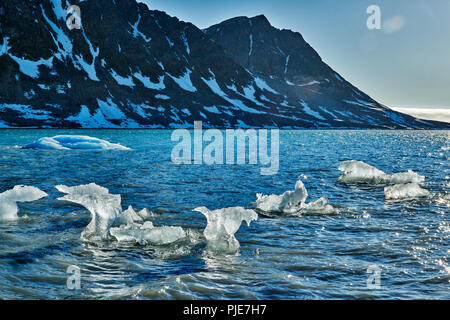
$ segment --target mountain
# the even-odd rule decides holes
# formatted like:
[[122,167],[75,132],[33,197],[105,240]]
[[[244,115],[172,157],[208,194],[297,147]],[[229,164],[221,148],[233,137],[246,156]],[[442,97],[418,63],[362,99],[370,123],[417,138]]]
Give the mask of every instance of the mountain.
[[203,121],[205,127],[347,128],[448,128],[449,124],[420,120],[401,114],[381,105],[350,84],[323,62],[318,54],[307,44],[299,33],[274,28],[264,16],[235,18],[203,30],[160,11],[150,9],[145,5],[134,0],[90,0],[70,1],[81,8],[81,29],[69,30],[66,24],[68,0],[9,0],[0,4],[0,127],[115,128],[167,128],[192,127],[194,121]]

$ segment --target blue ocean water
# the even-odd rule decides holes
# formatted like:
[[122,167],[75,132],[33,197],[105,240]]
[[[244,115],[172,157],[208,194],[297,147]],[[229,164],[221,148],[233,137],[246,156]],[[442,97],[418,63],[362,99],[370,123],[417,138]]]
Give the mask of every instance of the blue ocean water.
[[[19,221],[0,223],[0,299],[316,299],[450,299],[450,278],[450,208],[449,131],[280,131],[280,166],[278,175],[260,176],[260,165],[176,165],[171,162],[172,141],[171,130],[0,130],[0,193],[21,184],[35,186],[48,193],[48,197],[38,201],[20,204]],[[199,242],[157,247],[110,241],[88,242],[80,240],[80,234],[90,221],[90,213],[82,207],[57,200],[62,195],[54,187],[60,184],[71,186],[92,183],[107,187],[112,194],[122,194],[122,207],[147,208],[159,214],[152,220],[155,225],[179,226],[199,234]],[[342,211],[336,215],[313,215],[272,219],[261,217],[248,227],[244,223],[236,235],[241,247],[238,255],[214,254],[206,250],[206,244],[200,235],[207,224],[204,216],[191,210],[199,206],[215,209],[236,206],[252,207],[256,193],[279,194],[292,189],[300,174],[312,201],[324,196]],[[385,201],[383,187],[339,184],[336,180],[342,173],[338,171],[339,163],[346,160],[360,160],[389,173],[404,172],[410,169],[426,177],[425,187],[432,195],[426,198],[398,201]],[[50,137],[61,134],[87,135],[131,147],[130,151],[42,150],[25,150],[20,148],[42,137]],[[73,264],[81,269],[81,290],[70,291],[67,287],[67,268]],[[367,288],[368,269],[371,265],[381,269],[380,289]]]

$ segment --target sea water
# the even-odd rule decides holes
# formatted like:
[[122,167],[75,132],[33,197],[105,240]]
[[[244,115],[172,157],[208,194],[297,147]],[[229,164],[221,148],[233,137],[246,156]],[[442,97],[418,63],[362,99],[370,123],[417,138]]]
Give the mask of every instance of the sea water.
[[[280,131],[279,172],[272,176],[261,176],[259,165],[183,165],[171,163],[171,153],[176,143],[171,141],[171,130],[8,130],[0,130],[0,193],[21,185],[37,187],[49,196],[33,202],[18,202],[18,220],[0,222],[0,298],[5,299],[334,299],[449,299],[450,277],[450,168],[449,131]],[[116,241],[112,239],[83,239],[82,235],[91,221],[91,213],[85,207],[58,199],[66,196],[54,186],[78,186],[94,183],[121,197],[121,211],[132,206],[137,213],[146,208],[146,223],[135,228],[123,226],[117,230],[122,240],[141,230],[183,230],[189,238],[160,246],[146,241]],[[205,206],[211,211],[231,207],[256,208],[257,195],[282,195],[293,188],[300,179],[309,195],[305,203],[330,205],[334,210],[312,210],[293,215],[272,215],[261,212],[258,220],[242,224],[234,236],[239,245],[237,252],[211,250],[204,233],[207,223],[204,214],[193,210]],[[410,190],[412,186],[391,187],[392,179],[338,181],[344,174],[338,167],[350,160],[362,161],[387,175],[412,172],[426,178],[405,182],[416,183],[427,192],[407,192],[389,201],[392,191]],[[21,149],[42,137],[79,135],[93,137],[126,147],[131,150],[81,150]],[[81,289],[72,291],[66,283],[73,267],[79,268]],[[380,289],[368,286],[370,270],[381,270]]]

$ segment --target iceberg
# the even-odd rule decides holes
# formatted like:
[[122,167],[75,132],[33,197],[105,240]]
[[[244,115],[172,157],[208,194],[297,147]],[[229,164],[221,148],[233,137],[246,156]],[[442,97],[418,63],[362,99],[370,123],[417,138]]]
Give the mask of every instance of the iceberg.
[[23,149],[36,149],[59,150],[73,150],[77,149],[86,150],[131,150],[126,147],[119,144],[110,143],[110,142],[96,138],[87,136],[75,135],[59,135],[54,137],[44,137],[30,144],[26,145]]
[[110,194],[108,189],[92,183],[91,184],[72,187],[61,185],[56,186],[57,190],[67,195],[57,199],[75,203],[87,208],[91,214],[92,219],[82,234],[82,238],[88,239],[98,237],[104,239],[109,237],[109,232],[111,227],[123,224],[132,224],[138,222],[142,222],[150,216],[149,211],[145,209],[139,212],[135,212],[131,206],[126,210],[122,212],[121,201],[121,196]]
[[386,200],[397,200],[410,199],[415,198],[426,197],[430,195],[429,191],[420,187],[417,183],[411,183],[407,184],[402,184],[390,186],[384,189],[385,195]]
[[0,221],[13,221],[18,219],[18,209],[17,202],[29,202],[38,200],[47,196],[47,194],[39,189],[35,187],[19,185],[13,188],[13,189],[0,193]]
[[315,215],[330,215],[339,213],[339,210],[332,205],[328,203],[328,199],[324,197],[321,198],[311,203],[305,203],[301,209],[300,213],[302,214]]
[[[108,189],[104,188],[93,183],[89,184],[72,187],[61,185],[56,186],[56,189],[66,195],[57,199],[60,200],[72,202],[80,205],[88,209],[91,214],[91,221],[83,232],[81,237],[84,239],[97,239],[95,238],[105,239],[109,237],[109,230],[119,218],[122,214],[121,201],[121,196],[110,194]],[[124,217],[122,218],[126,220],[128,218]]]
[[257,194],[256,209],[263,214],[270,217],[284,215],[286,216],[308,214],[332,214],[339,213],[338,209],[329,204],[327,199],[323,197],[313,202],[306,203],[308,193],[302,181],[298,180],[296,183],[294,191],[287,191],[281,195],[264,195],[260,193]]
[[411,183],[422,183],[425,181],[425,177],[418,174],[410,170],[408,172],[392,174],[388,174],[372,166],[360,161],[351,160],[349,161],[342,162],[339,167],[340,172],[341,170],[345,174],[338,178],[338,182],[349,184],[359,184],[382,185],[404,184]]
[[280,212],[288,214],[292,214],[298,212],[300,208],[305,202],[308,196],[308,192],[305,187],[305,186],[301,180],[297,180],[294,191],[287,191],[281,195],[277,195],[273,194],[269,195],[264,195],[260,193],[255,194],[258,199],[256,201],[256,208],[262,211],[267,212]]
[[281,213],[292,214],[298,212],[301,206],[305,203],[308,193],[302,181],[298,180],[296,183],[294,191],[287,191],[281,195],[264,195],[260,193],[257,193],[256,208],[264,212],[276,212]]
[[172,243],[186,237],[186,233],[182,228],[176,227],[154,227],[152,223],[146,220],[155,215],[151,211],[144,209],[137,212],[130,205],[127,210],[122,211],[120,195],[110,194],[108,189],[92,183],[91,184],[72,187],[68,187],[63,185],[56,186],[56,189],[66,195],[57,199],[76,203],[88,209],[91,214],[91,221],[80,236],[84,240],[107,240],[113,238],[120,242],[125,241],[134,241],[143,245],[147,244],[164,245]]
[[242,207],[234,207],[215,210],[212,211],[205,207],[200,207],[193,210],[194,211],[202,213],[207,219],[207,225],[203,233],[208,243],[209,248],[215,251],[229,253],[236,253],[241,246],[235,236],[235,234],[239,229],[243,221],[246,221],[249,227],[252,221],[256,221],[258,217],[257,213],[253,210],[248,210]]
[[154,227],[153,223],[148,221],[143,224],[144,225],[139,224],[123,225],[118,228],[111,228],[110,233],[114,237],[120,242],[136,242],[142,245],[152,244],[153,245],[166,245],[174,243],[186,237],[187,235],[185,231],[180,227],[169,227],[165,226],[161,227]]

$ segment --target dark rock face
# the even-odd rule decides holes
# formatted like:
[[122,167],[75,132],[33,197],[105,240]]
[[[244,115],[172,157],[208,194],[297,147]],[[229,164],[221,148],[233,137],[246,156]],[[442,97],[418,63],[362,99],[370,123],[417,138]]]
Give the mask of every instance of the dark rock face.
[[183,22],[162,12],[149,10],[146,5],[137,3],[133,0],[102,0],[70,1],[81,8],[82,29],[69,30],[66,24],[67,0],[9,0],[0,4],[0,127],[25,127],[162,128],[192,127],[195,120],[202,121],[206,127],[350,128],[449,128],[448,124],[419,120],[393,111],[379,104],[344,80],[321,60],[320,56],[304,41],[300,34],[273,28],[264,16],[231,19],[202,31],[190,23]]

